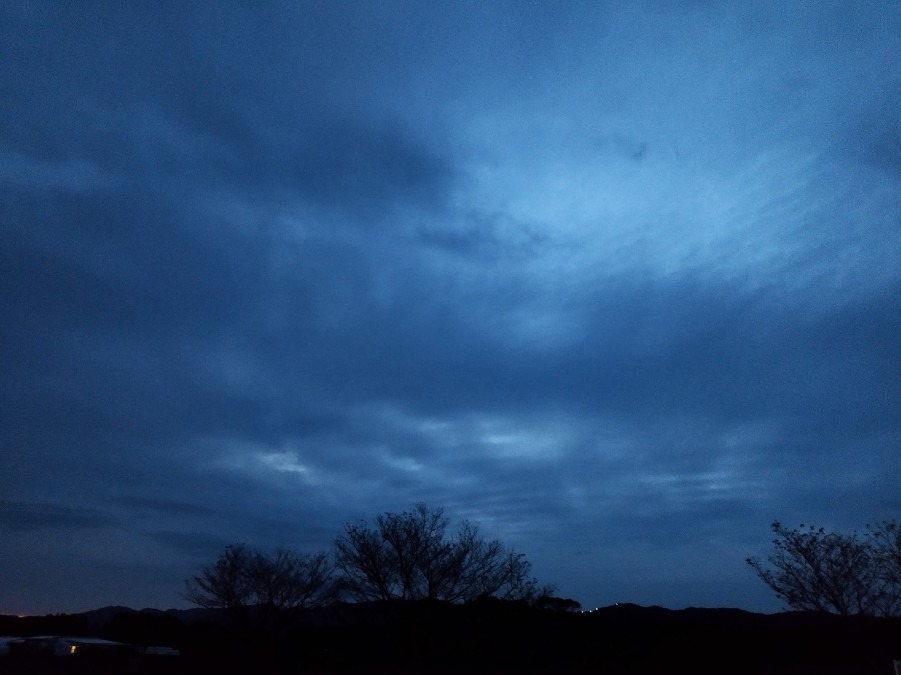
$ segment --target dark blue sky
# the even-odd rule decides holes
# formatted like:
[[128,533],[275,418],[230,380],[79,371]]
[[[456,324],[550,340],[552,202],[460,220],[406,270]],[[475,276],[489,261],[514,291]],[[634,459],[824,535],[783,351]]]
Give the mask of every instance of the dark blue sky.
[[772,519],[848,530],[901,513],[901,5],[892,2],[692,3],[523,2],[5,3],[0,8],[0,542],[0,612],[73,612],[108,604],[180,607],[183,580],[230,542],[313,551],[328,548],[343,523],[426,501],[527,553],[537,576],[588,607],[622,601],[669,606],[732,606],[772,612],[781,606],[743,561],[767,554]]

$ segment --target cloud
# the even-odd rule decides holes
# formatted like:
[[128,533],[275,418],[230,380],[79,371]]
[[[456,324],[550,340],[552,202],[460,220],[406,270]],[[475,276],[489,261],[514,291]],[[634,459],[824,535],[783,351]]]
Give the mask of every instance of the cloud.
[[93,528],[107,525],[111,523],[111,519],[105,514],[100,511],[88,508],[81,508],[47,503],[2,501],[0,505],[3,526],[8,529],[30,532],[37,530],[70,529]]
[[[766,607],[741,561],[764,545],[772,518],[854,527],[896,507],[899,386],[898,192],[892,135],[897,105],[897,9],[829,4],[819,8],[465,5],[442,12],[426,6],[383,5],[146,8],[103,6],[76,10],[33,2],[3,8],[0,131],[0,328],[5,496],[9,531],[25,548],[3,571],[19,585],[9,601],[59,611],[25,592],[43,573],[61,589],[67,576],[49,561],[67,559],[98,588],[128,589],[130,576],[157,566],[145,593],[122,592],[136,602],[172,604],[181,580],[228,542],[327,549],[343,522],[427,500],[534,557],[536,570],[585,603],[630,599],[662,604],[714,602]],[[26,537],[31,526],[48,532],[44,543]]]

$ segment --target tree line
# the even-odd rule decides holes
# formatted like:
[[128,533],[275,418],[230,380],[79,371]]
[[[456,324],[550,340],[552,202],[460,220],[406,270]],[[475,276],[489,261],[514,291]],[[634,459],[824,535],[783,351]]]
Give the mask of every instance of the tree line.
[[579,607],[575,601],[553,597],[554,586],[540,584],[531,574],[531,565],[523,554],[503,545],[501,540],[486,540],[472,522],[464,521],[453,531],[443,510],[420,503],[408,512],[379,514],[373,524],[363,521],[347,524],[335,540],[332,552],[305,554],[280,547],[271,555],[239,543],[227,546],[214,563],[202,566],[198,573],[186,581],[185,598],[198,606],[237,612],[253,607],[265,616],[283,615],[295,610],[319,607],[343,598],[359,601],[430,600],[460,603],[483,597],[544,603],[550,606]]
[[[373,523],[362,521],[347,524],[336,538],[331,552],[301,553],[282,547],[268,554],[239,543],[226,546],[214,563],[202,566],[197,574],[186,580],[185,598],[196,605],[239,613],[251,608],[264,618],[283,617],[293,611],[324,606],[344,598],[356,601],[433,600],[461,604],[480,598],[526,601],[534,605],[565,610],[579,609],[579,602],[554,596],[554,585],[542,585],[531,575],[531,565],[524,555],[496,540],[485,539],[475,524],[464,520],[454,529],[443,510],[420,503],[407,512],[378,514]],[[868,526],[862,534],[833,532],[811,526],[789,528],[776,521],[771,525],[774,536],[772,552],[765,561],[750,556],[746,561],[761,579],[792,610],[886,617],[901,616],[901,526],[892,519]]]

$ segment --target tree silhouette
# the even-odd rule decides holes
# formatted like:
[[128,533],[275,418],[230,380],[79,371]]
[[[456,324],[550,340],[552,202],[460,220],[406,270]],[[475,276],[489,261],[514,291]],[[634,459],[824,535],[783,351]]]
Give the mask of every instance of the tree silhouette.
[[873,555],[877,570],[877,579],[880,586],[879,613],[885,616],[901,616],[901,525],[892,520],[887,520],[868,527],[867,534],[873,550]]
[[242,544],[234,544],[226,547],[214,564],[203,566],[198,574],[187,580],[184,597],[193,603],[206,608],[224,609],[237,614],[252,606],[260,610],[267,619],[288,613],[292,610],[320,606],[333,598],[332,566],[326,553],[302,554],[281,547],[270,555],[248,548]]
[[551,595],[544,595],[537,598],[533,603],[535,607],[559,612],[578,612],[581,608],[581,603],[571,598],[564,598]]
[[499,540],[488,541],[481,537],[476,526],[467,521],[462,522],[454,535],[448,532],[449,520],[441,509],[431,509],[421,502],[411,511],[400,513],[384,513],[378,516],[374,528],[364,522],[347,525],[335,541],[335,561],[341,575],[340,583],[343,590],[358,600],[432,599],[453,602],[465,602],[485,595],[505,599],[531,599],[551,593],[551,587],[539,588],[536,580],[530,576],[531,566],[524,555],[505,548]]
[[792,609],[830,612],[846,616],[852,615],[894,616],[901,613],[901,533],[896,522],[887,521],[868,528],[864,536],[831,532],[812,526],[789,529],[774,521],[771,528],[774,533],[773,552],[767,559],[768,566],[756,558],[748,558],[747,562],[764,582]]
[[253,556],[242,543],[226,546],[214,564],[203,566],[199,574],[187,580],[184,597],[191,602],[205,608],[224,609],[233,611],[246,606],[252,595],[249,570]]
[[303,555],[287,549],[279,548],[270,557],[258,552],[253,557],[249,570],[251,585],[255,600],[260,606],[278,611],[321,606],[332,599],[332,567],[326,553],[322,552],[314,554]]

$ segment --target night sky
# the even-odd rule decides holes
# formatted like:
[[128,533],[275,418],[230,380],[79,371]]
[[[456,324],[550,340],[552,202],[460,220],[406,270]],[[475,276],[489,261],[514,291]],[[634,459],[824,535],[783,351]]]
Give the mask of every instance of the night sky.
[[426,502],[527,554],[536,576],[588,607],[624,602],[671,607],[730,606],[769,613],[783,607],[743,560],[768,554],[773,519],[850,531],[901,514],[901,8],[898,2],[174,2],[26,2],[0,6],[0,613],[76,612],[107,605],[186,607],[182,582],[230,542],[313,551],[328,549],[343,523]]

